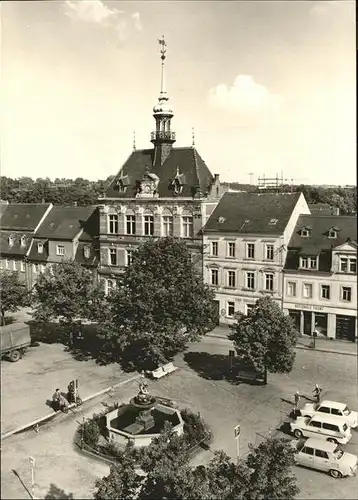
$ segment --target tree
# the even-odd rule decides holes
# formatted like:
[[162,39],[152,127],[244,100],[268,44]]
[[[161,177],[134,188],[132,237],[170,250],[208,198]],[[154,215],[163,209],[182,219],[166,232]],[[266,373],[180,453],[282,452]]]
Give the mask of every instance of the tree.
[[233,340],[235,349],[240,360],[249,364],[254,367],[257,371],[264,372],[264,383],[267,384],[267,371],[274,373],[289,373],[292,369],[295,357],[294,347],[296,342],[296,337],[297,333],[290,317],[285,315],[277,304],[270,297],[266,296],[259,299],[248,315],[238,314],[236,323],[230,327],[231,331],[228,337]]
[[110,308],[107,321],[102,328],[103,335],[108,342],[108,349],[119,350],[133,368],[140,360],[142,368],[152,368],[167,360],[177,352],[184,350],[188,342],[198,340],[205,332],[214,327],[215,321],[213,302],[214,294],[203,282],[202,277],[196,271],[185,242],[170,237],[146,241],[133,255],[133,262],[126,270],[116,289],[109,297]]
[[51,268],[47,268],[44,273],[40,275],[38,280],[34,287],[34,295],[35,303],[34,318],[39,321],[48,321],[56,319],[68,324],[72,323],[77,319],[95,319],[102,310],[103,313],[103,305],[105,301],[104,293],[95,281],[93,272],[74,261],[63,261],[62,263],[56,264]]
[[261,443],[258,447],[254,448],[250,446],[251,450],[247,459],[247,465],[251,469],[250,484],[250,488],[248,498],[253,499],[262,499],[279,500],[283,499],[288,500],[294,499],[299,492],[297,485],[296,478],[292,473],[291,469],[294,464],[295,450],[291,445],[289,440],[282,438],[274,438],[270,437]]
[[95,485],[97,489],[94,494],[94,498],[97,500],[108,499],[133,499],[137,498],[137,494],[142,482],[142,478],[137,473],[135,469],[135,462],[131,455],[123,453],[120,458],[119,465],[111,466],[109,475],[102,478],[96,481]]
[[15,312],[21,308],[30,304],[29,295],[26,289],[19,279],[17,272],[1,271],[0,274],[0,283],[1,297],[0,304],[1,314],[1,325],[5,325],[5,314],[8,312]]

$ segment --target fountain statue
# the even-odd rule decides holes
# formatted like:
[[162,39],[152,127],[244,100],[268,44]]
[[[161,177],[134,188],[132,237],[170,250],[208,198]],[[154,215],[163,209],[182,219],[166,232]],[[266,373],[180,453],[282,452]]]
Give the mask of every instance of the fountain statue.
[[156,402],[156,398],[155,397],[150,395],[149,392],[148,387],[148,383],[144,380],[139,383],[139,392],[130,402],[134,407],[146,409],[153,407]]

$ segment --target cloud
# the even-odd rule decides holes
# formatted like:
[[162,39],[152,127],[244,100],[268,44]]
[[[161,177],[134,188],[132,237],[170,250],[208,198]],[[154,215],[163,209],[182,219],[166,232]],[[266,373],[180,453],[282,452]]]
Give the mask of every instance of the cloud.
[[139,12],[136,12],[131,15],[133,16],[131,16],[134,22],[134,27],[139,31],[141,31],[143,26],[141,21],[140,14]]
[[90,23],[108,24],[114,21],[118,16],[124,13],[117,9],[111,9],[99,0],[66,0],[64,4],[65,10],[65,14],[72,19]]
[[251,75],[243,75],[241,74],[236,76],[233,85],[230,87],[222,83],[211,89],[209,95],[209,102],[213,107],[240,112],[247,114],[256,114],[264,112],[279,112],[283,102],[283,98],[279,95],[275,94],[271,94],[267,88],[260,84],[255,82]]

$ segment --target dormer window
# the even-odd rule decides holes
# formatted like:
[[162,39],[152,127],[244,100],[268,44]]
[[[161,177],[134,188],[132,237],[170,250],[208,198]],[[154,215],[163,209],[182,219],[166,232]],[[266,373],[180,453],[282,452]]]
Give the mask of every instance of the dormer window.
[[221,216],[219,217],[218,218],[218,223],[221,224],[225,222],[226,218]]
[[26,246],[26,242],[27,240],[26,236],[22,236],[20,242],[21,240],[21,247],[25,247]]
[[43,253],[43,243],[38,243],[37,246],[38,253],[41,254]]
[[269,221],[269,225],[272,226],[276,225],[278,221],[279,220],[274,218]]
[[15,241],[15,237],[14,235],[10,235],[8,239],[9,246],[12,247],[14,245]]
[[337,229],[333,228],[331,228],[330,230],[329,228],[328,234],[328,238],[332,239],[336,239],[337,237]]
[[83,250],[84,254],[84,256],[86,259],[90,258],[90,252],[91,254],[90,248],[89,246],[85,246]]
[[301,237],[309,238],[308,237],[310,236],[310,232],[309,228],[302,228],[300,233]]
[[304,256],[300,257],[300,267],[301,269],[316,270],[318,269],[318,258],[315,256],[307,257],[309,256]]

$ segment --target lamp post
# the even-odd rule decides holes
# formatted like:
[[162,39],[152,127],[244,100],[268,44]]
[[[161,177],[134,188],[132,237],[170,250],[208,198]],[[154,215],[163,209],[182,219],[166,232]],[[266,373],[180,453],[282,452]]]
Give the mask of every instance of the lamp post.
[[35,481],[34,474],[35,464],[35,460],[33,457],[29,457],[29,461],[31,468],[31,496],[33,500],[35,500],[35,493],[34,495],[35,487]]
[[240,424],[239,424],[234,427],[234,432],[236,443],[237,461],[238,462],[239,462],[240,450],[240,435],[241,433]]

